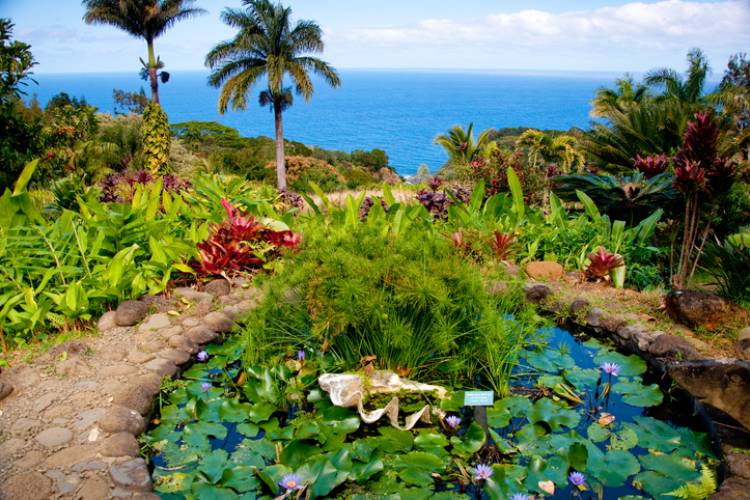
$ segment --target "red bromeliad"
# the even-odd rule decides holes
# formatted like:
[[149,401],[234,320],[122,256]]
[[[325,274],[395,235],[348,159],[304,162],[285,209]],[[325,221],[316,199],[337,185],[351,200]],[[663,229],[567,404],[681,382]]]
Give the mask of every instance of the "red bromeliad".
[[229,272],[240,272],[261,268],[268,260],[277,256],[280,248],[297,248],[301,241],[301,236],[289,230],[276,231],[264,225],[253,217],[242,214],[239,209],[223,199],[221,203],[227,214],[228,219],[219,225],[213,226],[211,236],[206,240],[198,244],[200,260],[194,263],[194,267],[202,274],[225,274]]
[[650,155],[643,158],[639,155],[636,155],[635,159],[633,160],[635,168],[641,172],[648,180],[658,175],[664,173],[667,169],[669,163],[665,155]]
[[609,275],[611,271],[624,265],[624,262],[622,257],[616,254],[609,252],[603,247],[599,247],[596,251],[589,254],[590,263],[585,272],[587,279],[594,281],[605,279]]
[[498,231],[494,231],[494,237],[492,241],[492,248],[496,258],[499,260],[506,260],[510,255],[512,250],[511,245],[515,242],[515,238],[512,233],[506,233]]

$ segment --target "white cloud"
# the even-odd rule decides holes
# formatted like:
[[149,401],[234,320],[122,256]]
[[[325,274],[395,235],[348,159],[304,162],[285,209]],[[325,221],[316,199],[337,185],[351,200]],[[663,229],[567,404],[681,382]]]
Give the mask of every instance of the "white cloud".
[[680,0],[666,0],[653,3],[635,2],[617,6],[599,8],[586,11],[574,10],[557,13],[529,9],[511,13],[497,13],[469,22],[446,19],[426,19],[412,25],[353,28],[329,34],[331,41],[363,42],[388,46],[404,44],[449,46],[458,43],[485,43],[526,46],[530,47],[554,44],[570,47],[600,44],[662,49],[682,47],[686,44],[709,47],[729,44],[738,47],[750,46],[750,6],[746,0],[733,0],[709,3]]

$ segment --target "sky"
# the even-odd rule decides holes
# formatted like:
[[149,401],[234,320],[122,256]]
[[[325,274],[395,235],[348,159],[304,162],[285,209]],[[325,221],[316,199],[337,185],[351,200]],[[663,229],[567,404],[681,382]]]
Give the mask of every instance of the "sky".
[[[287,0],[295,19],[313,19],[323,28],[326,47],[323,58],[338,68],[476,70],[514,70],[627,72],[638,73],[665,66],[684,70],[687,51],[696,46],[705,50],[715,74],[720,75],[730,55],[739,52],[750,52],[750,0],[674,0],[630,2],[614,0],[525,0]],[[89,26],[82,21],[83,8],[78,0],[0,0],[0,17],[10,17],[15,24],[14,38],[30,43],[38,63],[35,73],[131,72],[140,69],[139,57],[146,57],[145,43],[109,26]],[[168,70],[202,70],[205,53],[216,43],[232,37],[233,31],[222,23],[220,13],[226,7],[241,7],[241,0],[197,0],[197,5],[207,10],[207,14],[178,24],[154,43]]]

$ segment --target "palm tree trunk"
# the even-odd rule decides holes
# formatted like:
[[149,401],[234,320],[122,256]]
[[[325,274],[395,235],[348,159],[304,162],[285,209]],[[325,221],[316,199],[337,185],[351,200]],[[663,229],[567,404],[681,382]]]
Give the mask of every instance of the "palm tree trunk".
[[284,141],[282,121],[282,111],[281,102],[274,102],[275,131],[276,137],[276,162],[277,184],[279,190],[287,188],[287,184],[285,164],[284,147]]
[[151,100],[159,105],[158,84],[156,62],[155,54],[154,51],[153,40],[147,40],[148,50],[148,61],[149,65],[148,69],[150,85],[151,89]]

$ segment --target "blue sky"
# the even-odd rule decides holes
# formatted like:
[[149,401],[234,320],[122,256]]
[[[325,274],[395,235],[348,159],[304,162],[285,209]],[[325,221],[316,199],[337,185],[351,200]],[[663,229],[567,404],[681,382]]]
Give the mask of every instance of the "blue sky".
[[[708,56],[716,74],[720,74],[730,54],[750,49],[750,0],[699,1],[695,0],[630,1],[606,0],[563,1],[477,0],[454,1],[434,0],[290,0],[295,19],[315,19],[325,30],[326,51],[322,57],[339,68],[404,68],[639,72],[666,65],[683,70],[686,52],[693,47],[702,47]],[[13,18],[16,38],[30,43],[38,62],[36,73],[62,73],[138,71],[138,57],[145,56],[145,43],[107,26],[88,26],[82,22],[83,8],[78,0],[0,0],[0,16]],[[212,45],[233,35],[218,17],[224,6],[239,7],[240,0],[198,0],[198,5],[209,11],[206,15],[179,24],[156,42],[156,49],[171,70],[202,70],[204,56]]]

